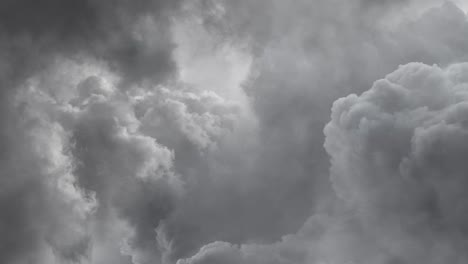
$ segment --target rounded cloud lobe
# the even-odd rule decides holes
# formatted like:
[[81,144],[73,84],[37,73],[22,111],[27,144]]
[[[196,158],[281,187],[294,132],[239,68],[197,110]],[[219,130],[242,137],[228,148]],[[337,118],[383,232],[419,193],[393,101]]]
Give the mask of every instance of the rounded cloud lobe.
[[401,67],[381,80],[375,82],[372,88],[360,96],[352,95],[335,101],[332,111],[332,120],[324,129],[326,136],[325,147],[331,158],[331,180],[336,192],[353,210],[357,210],[368,224],[381,230],[383,238],[376,240],[391,253],[408,263],[415,262],[435,263],[449,259],[457,264],[466,261],[466,254],[460,249],[466,246],[466,176],[467,168],[463,160],[467,150],[466,142],[467,80],[467,64],[455,64],[444,69],[419,63],[413,63]]

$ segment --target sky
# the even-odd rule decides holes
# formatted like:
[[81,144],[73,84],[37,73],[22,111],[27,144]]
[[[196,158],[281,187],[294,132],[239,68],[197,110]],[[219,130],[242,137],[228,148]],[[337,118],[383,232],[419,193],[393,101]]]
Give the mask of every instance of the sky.
[[0,263],[11,264],[427,264],[468,264],[468,123],[468,1],[462,0],[123,0],[1,0],[0,13]]
[[456,3],[460,8],[461,9],[464,11],[466,12],[464,13],[468,12],[468,2],[465,0],[461,0],[453,2]]

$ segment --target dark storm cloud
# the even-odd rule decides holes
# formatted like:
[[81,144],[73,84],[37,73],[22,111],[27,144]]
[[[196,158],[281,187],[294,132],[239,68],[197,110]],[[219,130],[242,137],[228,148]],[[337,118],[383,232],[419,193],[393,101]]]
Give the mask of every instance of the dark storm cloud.
[[0,36],[7,50],[6,59],[10,58],[10,63],[19,64],[11,66],[12,74],[26,74],[29,67],[33,70],[40,65],[41,61],[56,54],[63,54],[72,56],[86,55],[105,60],[122,75],[124,83],[138,82],[147,79],[162,81],[169,75],[173,73],[175,66],[171,56],[172,45],[168,27],[169,20],[179,5],[181,1],[154,1],[150,0],[124,1],[117,0],[93,1],[94,0],[73,1],[43,0],[39,1],[25,0],[13,1],[8,0],[0,2]]
[[[325,139],[322,130],[330,117],[330,106],[335,99],[353,92],[363,92],[377,79],[396,68],[399,64],[415,61],[445,65],[462,60],[466,53],[466,37],[466,19],[462,11],[450,3],[430,9],[422,16],[399,19],[397,25],[387,26],[388,21],[393,21],[398,4],[392,10],[381,9],[382,17],[377,20],[374,15],[349,2],[301,1],[292,4],[281,2],[238,1],[222,4],[210,13],[210,18],[228,21],[231,30],[239,30],[226,37],[232,37],[236,43],[257,45],[261,48],[254,59],[251,80],[244,84],[246,92],[252,100],[251,106],[258,122],[244,147],[224,145],[220,152],[215,152],[215,157],[206,156],[198,160],[184,173],[198,180],[189,189],[187,202],[178,207],[177,213],[170,217],[166,226],[169,236],[173,238],[174,254],[183,256],[206,242],[220,240],[234,243],[253,242],[264,243],[280,239],[282,235],[295,232],[323,200],[332,193],[328,184],[329,157],[321,145]],[[251,16],[245,15],[261,9],[267,10]],[[238,23],[253,23],[238,28]],[[365,20],[357,14],[369,15]],[[445,39],[439,42],[441,33]],[[448,32],[445,27],[455,29]]]
[[[155,230],[159,221],[169,210],[178,185],[176,177],[170,177],[173,153],[165,147],[158,145],[154,139],[140,135],[133,130],[139,123],[131,114],[132,109],[126,101],[112,96],[116,86],[150,81],[157,85],[176,72],[171,55],[172,49],[169,20],[178,7],[180,1],[0,1],[0,71],[2,132],[0,140],[2,148],[1,159],[2,169],[0,262],[5,263],[51,263],[58,262],[95,263],[108,262],[111,258],[113,263],[130,263],[130,257],[122,257],[122,242],[128,241],[127,254],[136,261],[149,261],[147,255],[158,256]],[[107,256],[93,248],[109,253],[118,257]],[[120,218],[125,223],[123,228],[119,228]],[[105,98],[111,98],[115,102],[108,102]],[[166,175],[164,180],[157,175]]]
[[457,263],[465,262],[467,257],[465,252],[461,250],[467,244],[466,221],[466,168],[463,159],[466,154],[466,130],[464,113],[466,109],[466,64],[455,64],[445,69],[416,63],[403,66],[375,83],[372,89],[358,97],[354,95],[336,101],[332,110],[332,120],[325,129],[326,138],[325,147],[332,158],[331,179],[336,193],[351,207],[360,212],[371,232],[377,232],[381,235],[376,237],[376,242],[405,263],[435,263],[446,260]]
[[25,0],[13,1],[7,0],[1,2],[0,9],[2,30],[8,34],[12,35],[21,34],[31,34],[36,37],[45,34],[59,35],[56,37],[63,37],[72,36],[78,33],[90,32],[95,29],[92,25],[95,25],[98,19],[98,13],[91,1],[59,1],[55,0],[35,1]]
[[[172,212],[174,204],[183,194],[183,185],[179,176],[174,170],[174,150],[181,151],[176,143],[180,140],[194,147],[195,153],[216,147],[216,139],[228,132],[236,115],[236,105],[224,100],[212,93],[184,86],[167,88],[160,86],[132,89],[129,94],[118,89],[119,78],[103,64],[90,59],[81,61],[62,59],[57,59],[46,68],[27,79],[23,85],[18,87],[9,109],[14,117],[21,121],[12,121],[4,132],[10,149],[4,161],[4,182],[4,189],[2,203],[5,214],[4,232],[5,236],[1,260],[6,263],[25,262],[33,258],[38,263],[49,263],[53,261],[74,261],[82,263],[151,263],[163,261],[169,244],[157,227]],[[169,149],[159,141],[174,149]],[[25,168],[17,167],[29,164]]]
[[[198,263],[275,263],[279,264],[320,263],[466,263],[466,233],[464,161],[466,65],[457,63],[466,60],[468,27],[465,14],[449,1],[417,15],[424,1],[275,1],[87,1],[7,1],[0,2],[0,30],[1,146],[0,220],[0,262],[9,264],[69,262],[101,264]],[[253,62],[229,69],[229,64],[209,64],[215,54],[233,58],[244,52]],[[200,65],[176,56],[182,46],[190,46]],[[244,83],[219,73],[242,76],[238,67],[251,67],[249,77]],[[189,67],[194,67],[196,85],[183,79]],[[362,96],[351,95],[335,102],[330,120],[330,106],[337,98],[366,91]],[[400,65],[415,61],[423,62],[408,64],[374,83]],[[174,30],[189,25],[180,38]]]
[[2,233],[0,261],[4,263],[25,263],[33,261],[37,263],[47,263],[54,260],[54,255],[63,260],[80,261],[89,251],[89,225],[87,221],[96,204],[92,193],[88,193],[76,187],[74,178],[72,174],[73,160],[69,155],[67,144],[68,138],[65,132],[61,127],[48,122],[41,113],[37,112],[33,107],[18,102],[14,109],[20,110],[12,114],[9,118],[14,118],[18,121],[3,119],[5,125],[3,141],[8,141],[6,154],[1,161],[2,167],[1,174],[2,178],[1,199],[2,220],[0,227]]
[[466,220],[466,161],[466,117],[468,80],[466,63],[454,64],[444,68],[417,63],[412,63],[400,67],[394,72],[375,82],[371,89],[360,96],[353,94],[334,102],[331,118],[324,131],[326,136],[325,147],[331,158],[331,181],[342,208],[318,210],[296,234],[284,236],[280,242],[265,245],[248,243],[239,246],[224,242],[216,242],[203,246],[198,253],[187,259],[181,259],[176,263],[283,263],[441,263],[449,261],[453,263],[465,263],[468,257],[464,249],[467,245]]
[[[323,2],[287,4],[275,3],[270,5],[245,1],[232,3],[236,8],[222,10],[208,19],[220,17],[234,20],[233,25],[252,23],[261,31],[257,31],[255,26],[239,27],[235,41],[252,43],[261,47],[261,52],[255,61],[253,71],[258,74],[246,85],[247,92],[253,99],[252,106],[259,119],[260,131],[259,158],[255,160],[254,166],[271,169],[265,174],[258,171],[250,177],[259,179],[263,188],[255,186],[255,181],[250,181],[250,188],[257,191],[258,195],[249,196],[248,200],[258,202],[269,193],[266,182],[275,196],[274,204],[283,209],[277,209],[289,218],[288,225],[305,216],[290,214],[295,208],[300,212],[309,212],[327,196],[327,185],[328,155],[319,145],[325,139],[321,130],[329,119],[329,108],[334,99],[352,92],[363,92],[377,79],[396,68],[399,64],[420,61],[430,64],[437,63],[444,66],[466,59],[466,37],[467,23],[465,13],[449,2],[427,10],[422,16],[402,18],[394,12],[402,2],[390,9],[381,9],[381,19],[375,16],[376,7],[372,10],[358,9],[354,3],[336,1],[332,4]],[[332,224],[319,227],[325,235],[313,234],[309,237],[303,233],[316,229],[307,222],[294,238],[302,242],[290,244],[288,236],[281,243],[264,246],[259,245],[274,232],[287,233],[284,225],[274,225],[281,220],[265,212],[269,204],[260,202],[255,207],[262,211],[264,234],[252,232],[245,238],[246,243],[238,247],[239,239],[231,238],[232,245],[217,242],[203,248],[190,259],[186,259],[181,263],[213,263],[226,257],[226,262],[241,263],[320,263],[325,260],[334,263],[412,263],[427,260],[422,256],[432,248],[439,259],[453,259],[463,263],[463,256],[455,257],[457,253],[448,249],[453,245],[461,248],[464,244],[463,239],[455,238],[451,241],[445,237],[458,236],[450,232],[440,234],[441,244],[422,243],[424,235],[430,241],[439,239],[438,234],[423,233],[418,239],[391,228],[380,231],[378,223],[367,223],[376,220],[365,213],[354,219],[341,211],[330,217]],[[417,210],[413,208],[407,209],[436,218],[438,213],[431,215],[438,202],[429,199],[419,202],[420,197],[407,197],[416,203]],[[294,190],[304,204],[294,202],[277,190]],[[260,253],[245,257],[250,247],[266,247],[268,253]],[[376,183],[370,180],[360,187],[360,191],[373,193],[372,188],[380,179],[375,179]],[[257,4],[270,11],[256,16],[242,16],[256,9]],[[399,188],[383,180],[381,184],[391,194]],[[390,140],[390,145],[396,149],[395,157],[401,157],[400,145]],[[393,212],[385,201],[376,208]],[[398,246],[399,242],[418,252],[414,254]],[[217,231],[218,237],[226,236],[230,229]],[[350,178],[350,184],[360,185],[358,179]],[[380,146],[380,141],[371,141],[368,146]],[[344,143],[333,138],[329,140],[339,146]],[[374,240],[374,236],[384,236],[384,242]],[[351,167],[342,171],[344,179]],[[279,254],[276,260],[269,259],[273,254]],[[406,136],[396,132],[395,138]],[[381,131],[394,132],[389,127]],[[212,225],[206,225],[204,231],[209,230]],[[407,3],[417,6],[418,2]],[[240,234],[235,228],[232,233]],[[270,29],[262,24],[272,25]],[[341,219],[352,218],[348,222]]]

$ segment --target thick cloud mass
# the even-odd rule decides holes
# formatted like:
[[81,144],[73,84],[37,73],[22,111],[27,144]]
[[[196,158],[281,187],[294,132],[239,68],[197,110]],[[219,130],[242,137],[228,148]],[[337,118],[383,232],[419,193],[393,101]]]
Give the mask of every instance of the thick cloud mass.
[[390,1],[344,0],[253,1],[201,0],[192,1],[130,0],[0,0],[0,249],[0,264],[48,263],[117,264],[247,264],[341,264],[466,263],[468,241],[467,146],[468,82],[468,21],[465,13],[453,2],[413,0]]
[[296,234],[284,236],[279,243],[263,245],[250,243],[239,246],[224,242],[216,242],[202,247],[198,253],[188,259],[179,260],[178,264],[220,263],[427,263],[465,263],[468,259],[465,250],[468,241],[466,188],[468,183],[466,176],[467,167],[464,159],[468,151],[466,117],[468,94],[468,64],[454,64],[444,69],[419,63],[413,63],[403,66],[383,79],[376,81],[371,89],[359,96],[353,94],[338,100],[333,104],[331,120],[325,128],[325,147],[331,158],[331,182],[342,207],[329,211],[317,211]]
[[7,89],[8,83],[14,81],[47,64],[51,55],[62,54],[74,57],[88,55],[98,59],[104,59],[116,71],[121,75],[123,83],[140,82],[150,79],[160,81],[174,73],[175,65],[171,56],[172,45],[169,27],[169,21],[172,15],[177,9],[181,1],[138,0],[134,1],[118,0],[107,0],[103,1],[89,0],[78,1],[70,0],[42,0],[38,1],[30,0],[5,0],[0,3],[0,36],[2,52],[0,54],[3,69],[1,78],[3,89]]
[[[29,78],[19,90],[11,107],[18,119],[12,122],[12,131],[25,131],[20,133],[6,131],[12,149],[5,161],[2,205],[6,216],[2,228],[5,232],[3,263],[28,263],[29,259],[38,259],[39,263],[48,263],[56,257],[61,261],[71,261],[87,263],[106,263],[110,262],[127,263],[131,259],[136,263],[153,263],[164,258],[164,234],[158,235],[158,225],[172,210],[174,205],[184,192],[180,176],[174,169],[174,151],[160,144],[155,138],[159,138],[169,146],[177,148],[179,141],[186,142],[198,152],[215,147],[216,138],[229,131],[236,114],[235,106],[211,93],[183,87],[170,90],[161,86],[150,89],[135,88],[128,94],[117,89],[118,79],[101,64],[91,60],[79,62],[71,60],[59,59],[42,72]],[[20,206],[13,205],[17,198]],[[110,256],[101,254],[105,249]],[[115,254],[123,256],[116,259]]]
[[401,67],[381,80],[375,82],[373,88],[359,96],[351,95],[335,102],[332,111],[332,120],[325,128],[326,139],[325,146],[332,159],[331,178],[335,191],[353,210],[357,210],[365,223],[383,234],[375,240],[404,263],[437,263],[447,261],[458,263],[466,262],[467,257],[462,248],[466,247],[467,231],[466,164],[464,160],[467,149],[466,143],[467,64],[454,64],[445,69],[418,63],[413,63]]
[[[251,162],[230,157],[221,171],[212,169],[206,173],[216,175],[215,187],[210,188],[212,194],[218,198],[214,203],[211,198],[195,199],[176,222],[174,246],[179,246],[181,256],[197,247],[202,247],[201,240],[209,242],[219,240],[235,243],[265,243],[277,241],[285,234],[296,232],[313,212],[322,206],[322,202],[333,198],[334,193],[329,183],[329,156],[323,148],[324,137],[323,128],[330,120],[330,109],[333,101],[352,92],[360,93],[368,89],[374,81],[395,69],[400,64],[416,61],[443,66],[466,59],[466,15],[456,6],[449,2],[439,6],[432,4],[429,9],[422,9],[427,4],[418,1],[374,3],[370,6],[350,1],[298,1],[292,4],[281,1],[238,1],[234,2],[206,1],[204,8],[212,11],[203,21],[210,31],[221,32],[221,36],[250,49],[254,57],[251,76],[244,85],[258,123],[254,133],[252,149],[235,150]],[[190,221],[183,220],[190,211]],[[204,193],[196,196],[212,196]],[[195,235],[198,240],[190,241]],[[228,175],[226,179],[220,175]]]

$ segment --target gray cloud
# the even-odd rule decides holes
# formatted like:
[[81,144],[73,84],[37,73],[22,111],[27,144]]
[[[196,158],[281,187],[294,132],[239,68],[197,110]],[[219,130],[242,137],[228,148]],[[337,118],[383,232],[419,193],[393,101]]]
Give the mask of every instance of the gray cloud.
[[463,176],[466,170],[462,160],[464,155],[465,129],[463,113],[465,107],[466,71],[467,64],[455,64],[445,69],[414,63],[402,67],[382,80],[377,81],[372,88],[358,97],[352,95],[334,102],[332,120],[325,129],[326,136],[325,147],[332,158],[331,177],[334,188],[339,196],[362,214],[368,224],[379,228],[383,235],[376,240],[391,253],[408,263],[414,262],[437,263],[446,259],[456,263],[466,261],[466,254],[459,250],[466,245],[465,209],[466,205],[464,191],[466,182]]
[[[464,104],[465,74],[467,22],[465,14],[450,2],[423,11],[429,4],[418,1],[270,1],[80,1],[19,1],[0,2],[0,116],[3,128],[0,132],[1,156],[0,229],[0,263],[176,263],[180,264],[211,263],[465,263],[466,257],[462,250],[466,245],[464,186]],[[400,65],[415,61],[380,79]]]
[[68,147],[69,137],[61,126],[56,125],[30,105],[19,98],[14,107],[18,112],[14,112],[5,122],[6,128],[3,132],[7,136],[1,139],[10,143],[5,150],[7,154],[2,159],[2,186],[1,199],[2,217],[1,226],[2,238],[0,260],[5,263],[27,263],[33,261],[39,263],[47,263],[54,260],[54,255],[63,260],[79,261],[89,252],[89,218],[97,204],[93,193],[83,190],[77,186],[73,173],[74,160]]
[[465,155],[466,119],[464,114],[466,110],[467,64],[454,64],[444,69],[419,63],[413,63],[403,66],[383,79],[376,81],[371,89],[359,96],[353,94],[338,100],[333,104],[331,120],[325,128],[325,147],[331,158],[331,181],[338,198],[331,210],[318,210],[297,233],[282,237],[281,241],[273,244],[261,244],[247,243],[240,246],[224,242],[215,242],[201,248],[199,252],[189,258],[178,260],[178,264],[220,263],[423,263],[466,263],[466,201],[465,197],[466,181],[464,177],[466,167],[463,159]]
[[[58,58],[47,68],[26,80],[18,90],[9,109],[20,119],[11,121],[12,131],[6,130],[12,151],[8,152],[10,158],[4,163],[21,164],[28,163],[26,176],[22,177],[21,170],[14,165],[5,165],[6,174],[14,175],[12,186],[5,185],[4,209],[8,220],[2,228],[10,232],[4,242],[14,250],[6,247],[2,255],[2,261],[23,263],[35,258],[39,264],[54,261],[72,261],[86,263],[104,263],[111,261],[121,263],[152,263],[164,259],[169,246],[158,226],[173,210],[174,205],[184,193],[184,185],[176,167],[174,152],[189,146],[197,154],[216,147],[217,138],[230,131],[237,115],[237,106],[212,93],[185,86],[168,88],[161,86],[138,88],[125,91],[118,90],[120,77],[112,72],[106,64],[90,59],[80,61]],[[26,205],[10,207],[15,196],[25,200]],[[28,231],[23,235],[15,236],[23,227]],[[40,213],[46,214],[36,219],[29,217]],[[15,131],[32,131],[23,136]],[[33,170],[40,170],[42,174],[36,177]],[[29,204],[28,200],[35,200],[37,204]],[[111,258],[108,254],[121,256]],[[23,140],[26,147],[20,147]],[[49,198],[48,193],[57,199]],[[15,226],[10,221],[18,222]]]
[[125,1],[64,1],[50,0],[34,1],[28,0],[12,1],[6,0],[0,4],[1,19],[0,36],[2,40],[2,60],[8,70],[2,71],[5,75],[2,82],[23,78],[31,71],[39,68],[48,62],[48,58],[57,54],[63,54],[74,57],[78,57],[84,54],[100,59],[106,60],[110,66],[121,74],[123,83],[140,82],[147,79],[162,81],[173,73],[175,66],[171,56],[172,44],[169,29],[169,20],[179,5],[181,1],[163,1],[141,0],[129,2]]
[[156,240],[156,229],[159,220],[170,210],[172,201],[179,191],[174,190],[179,184],[171,171],[173,152],[157,143],[151,138],[132,130],[138,126],[138,121],[131,113],[132,107],[116,94],[115,88],[148,81],[161,83],[176,72],[171,53],[173,48],[169,28],[169,21],[178,7],[178,1],[59,1],[22,1],[1,1],[0,6],[0,54],[1,118],[3,127],[0,139],[2,147],[2,210],[0,263],[108,263],[130,263],[131,259],[122,255],[122,243],[127,241],[129,249],[124,252],[136,261],[153,251],[158,255]]
[[[176,255],[186,256],[196,248],[202,246],[202,241],[211,242],[219,240],[235,243],[255,242],[264,243],[277,241],[285,234],[295,232],[323,200],[334,195],[328,182],[329,157],[322,147],[324,136],[322,130],[330,116],[330,106],[335,99],[353,92],[362,92],[377,79],[396,68],[399,64],[414,61],[444,65],[463,60],[465,45],[460,45],[466,30],[466,18],[460,10],[450,3],[429,10],[421,16],[400,18],[394,13],[404,7],[402,2],[389,9],[383,6],[373,6],[372,10],[364,9],[353,3],[303,2],[293,4],[242,1],[215,5],[207,19],[221,20],[232,27],[210,29],[227,35],[227,39],[241,45],[253,45],[255,54],[251,78],[243,86],[251,101],[251,106],[258,122],[249,139],[250,147],[238,148],[227,145],[219,152],[215,152],[216,158],[201,160],[207,164],[201,172],[190,171],[198,179],[205,177],[211,180],[195,189],[187,206],[181,205],[180,217],[172,216],[167,230],[173,238]],[[441,27],[449,27],[455,30],[447,32],[447,39],[439,42]],[[254,26],[237,27],[237,23],[252,23]],[[271,31],[259,33],[255,27],[266,31],[271,25]],[[248,13],[257,11],[258,15],[243,17]],[[222,161],[222,169],[212,165]],[[374,16],[377,11],[383,13],[379,19]],[[398,24],[388,24],[398,19]]]
[[[261,130],[260,139],[264,142],[259,146],[274,146],[281,150],[259,151],[262,158],[274,155],[274,159],[257,166],[275,168],[266,176],[257,172],[252,176],[267,179],[284,168],[289,157],[294,157],[294,167],[306,168],[304,175],[292,169],[280,176],[290,176],[291,183],[301,182],[302,187],[307,181],[318,187],[316,191],[312,188],[277,187],[294,190],[307,202],[302,205],[285,198],[280,201],[282,215],[291,216],[289,209],[299,207],[302,212],[310,212],[319,201],[326,199],[327,187],[326,180],[320,181],[320,174],[327,178],[328,162],[327,154],[318,147],[324,139],[321,130],[328,121],[328,107],[335,98],[353,92],[362,92],[376,80],[402,63],[421,61],[430,64],[450,65],[454,62],[465,60],[464,39],[466,28],[466,18],[462,11],[448,2],[441,6],[427,10],[422,16],[401,19],[389,10],[379,21],[368,12],[370,21],[357,19],[352,8],[336,10],[330,7],[330,12],[343,12],[350,16],[328,16],[324,7],[318,8],[323,16],[322,20],[314,21],[318,16],[308,19],[301,16],[292,18],[294,5],[276,9],[274,5],[267,14],[275,13],[269,18],[290,30],[285,30],[276,24],[272,27],[282,34],[267,36],[248,32],[247,42],[254,38],[255,43],[268,43],[257,60],[253,70],[259,72],[247,86],[247,91],[254,100],[253,107],[259,118]],[[357,213],[349,213],[349,208],[326,214],[331,224],[312,224],[310,219],[295,235],[283,237],[278,244],[264,244],[261,238],[267,238],[269,234],[251,236],[239,248],[237,239],[228,240],[228,244],[217,242],[203,248],[191,258],[180,261],[183,263],[210,263],[223,258],[232,259],[233,263],[319,263],[326,260],[330,263],[407,263],[450,260],[464,262],[464,257],[451,247],[462,248],[464,243],[459,233],[441,231],[437,234],[416,228],[412,231],[397,229],[401,221],[392,218],[395,208],[422,216],[404,215],[405,221],[415,221],[414,226],[425,218],[438,219],[433,210],[437,203],[433,194],[428,194],[429,198],[417,195],[413,196],[398,192],[400,186],[386,180],[386,171],[375,169],[373,174],[379,174],[379,178],[360,183],[360,177],[366,177],[356,172],[356,178],[349,176],[349,172],[367,166],[372,155],[368,155],[362,158],[356,157],[354,149],[349,149],[350,153],[344,162],[358,168],[346,167],[341,169],[341,176],[350,186],[346,185],[341,188],[345,193],[357,188],[353,193],[359,197],[359,193],[380,193],[373,186],[380,183],[384,195],[392,195],[405,200],[397,205],[390,205],[390,200],[365,198],[372,204],[356,209]],[[388,142],[394,152],[390,160],[402,158],[409,143],[395,141],[408,135],[389,126],[380,130],[379,138],[370,138],[367,147],[383,147],[381,142]],[[342,155],[346,142],[329,133],[327,129],[327,141],[337,145],[336,156]],[[266,252],[250,254],[250,248],[266,247]],[[401,109],[403,102],[392,98],[393,109]],[[257,201],[268,193],[264,188],[252,199]],[[278,220],[264,215],[265,227]],[[324,217],[322,212],[315,212],[311,218]],[[414,186],[409,192],[427,192]],[[293,156],[308,147],[314,150]],[[274,226],[270,232],[278,232],[282,227]],[[419,237],[413,237],[412,232],[423,232]],[[432,93],[428,92],[428,98],[439,98]],[[317,199],[307,200],[305,195],[310,195]],[[349,142],[359,144],[357,140],[349,138]],[[379,202],[373,207],[375,213],[367,207]],[[301,18],[311,23],[300,24]],[[253,3],[245,2],[253,11]],[[395,19],[399,19],[398,24],[390,24]],[[291,28],[285,21],[293,21]],[[352,197],[344,196],[350,203]],[[355,158],[363,163],[356,164]],[[384,225],[386,218],[389,226]],[[356,204],[364,203],[360,199]],[[289,225],[295,220],[289,219]],[[417,123],[423,120],[413,120]]]

